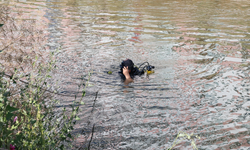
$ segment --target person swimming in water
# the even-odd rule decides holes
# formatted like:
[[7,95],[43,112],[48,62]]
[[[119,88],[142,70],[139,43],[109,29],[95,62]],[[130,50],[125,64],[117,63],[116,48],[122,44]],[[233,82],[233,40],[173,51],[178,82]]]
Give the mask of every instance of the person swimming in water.
[[135,75],[139,75],[140,76],[146,72],[147,74],[147,75],[152,73],[155,72],[151,69],[154,69],[154,66],[152,66],[147,62],[142,63],[139,67],[136,67],[133,62],[132,60],[128,59],[125,60],[121,63],[120,68],[121,69],[119,73],[121,77],[121,78],[124,82],[125,86],[134,81],[133,79]]
[[122,79],[123,81],[124,79],[124,84],[126,85],[134,81],[133,79],[135,75],[140,75],[144,73],[145,72],[140,72],[138,68],[133,66],[135,65],[134,64],[132,60],[128,59],[127,59],[123,61],[120,66],[121,68],[120,72],[119,73]]

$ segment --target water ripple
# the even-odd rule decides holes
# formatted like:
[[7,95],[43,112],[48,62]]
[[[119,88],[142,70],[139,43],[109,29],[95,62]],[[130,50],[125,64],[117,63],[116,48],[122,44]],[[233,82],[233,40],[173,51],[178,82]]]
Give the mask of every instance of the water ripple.
[[[50,50],[60,49],[57,58],[59,69],[55,77],[61,80],[59,82],[61,94],[59,98],[65,106],[71,101],[74,94],[81,94],[76,92],[76,87],[82,80],[86,81],[88,72],[93,72],[89,82],[92,86],[87,88],[85,103],[81,108],[81,121],[77,123],[75,132],[80,134],[76,145],[87,149],[91,134],[94,128],[93,140],[90,145],[92,149],[165,149],[171,146],[178,132],[183,131],[197,135],[202,138],[196,141],[198,149],[246,149],[250,148],[249,125],[250,90],[249,83],[249,53],[250,49],[249,40],[249,1],[244,0],[240,1],[184,1],[172,0],[167,2],[162,0],[148,1],[116,1],[112,0],[106,1],[28,1],[23,0],[22,2],[12,2],[7,4],[15,8],[13,12],[21,12],[26,16],[20,19],[34,19],[39,23],[47,25],[42,27],[48,32],[46,47]],[[155,74],[135,78],[135,82],[125,87],[120,79],[118,74],[120,61],[130,57],[138,65],[146,60],[155,67]],[[176,146],[177,149],[191,149],[189,141],[185,141]],[[94,97],[98,90],[98,96],[94,103]],[[110,76],[107,71],[113,71]]]

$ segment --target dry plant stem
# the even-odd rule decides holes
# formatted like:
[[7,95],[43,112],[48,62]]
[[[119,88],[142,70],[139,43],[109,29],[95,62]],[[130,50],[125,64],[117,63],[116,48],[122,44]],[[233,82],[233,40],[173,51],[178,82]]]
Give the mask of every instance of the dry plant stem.
[[[194,147],[192,148],[198,150],[198,148],[196,146],[194,139],[192,139],[193,133],[190,135],[189,135],[186,133],[182,131],[179,131],[178,135],[177,133],[177,136],[174,141],[173,145],[171,146],[172,147],[167,149],[170,150],[185,139],[185,138],[189,140],[191,140],[191,145]],[[184,137],[184,139],[182,139],[178,142],[176,144],[176,142],[179,137]],[[195,137],[200,139],[200,137],[196,136]]]

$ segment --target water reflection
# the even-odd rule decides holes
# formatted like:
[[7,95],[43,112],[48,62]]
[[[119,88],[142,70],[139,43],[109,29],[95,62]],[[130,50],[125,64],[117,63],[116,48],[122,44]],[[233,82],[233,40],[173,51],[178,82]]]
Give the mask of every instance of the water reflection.
[[[202,138],[196,143],[200,149],[246,149],[250,146],[249,127],[249,65],[249,1],[243,1],[223,0],[219,1],[191,0],[185,1],[177,0],[165,1],[161,0],[151,1],[118,1],[112,0],[108,1],[52,0],[51,1],[39,2],[34,1],[10,2],[9,6],[15,6],[27,16],[40,16],[34,11],[28,12],[24,11],[39,7],[47,24],[48,38],[47,46],[49,50],[59,49],[58,62],[59,70],[55,77],[60,79],[61,93],[73,94],[82,76],[93,70],[90,83],[94,86],[88,88],[85,104],[82,109],[81,121],[77,126],[76,132],[82,134],[78,140],[78,146],[86,149],[89,145],[93,149],[164,149],[171,146],[178,131],[197,134]],[[148,77],[144,76],[136,78],[134,82],[126,89],[118,77],[119,63],[126,58],[130,58],[138,65],[146,60],[156,67],[155,74]],[[191,145],[183,141],[176,149],[190,149]],[[62,95],[62,103],[66,104],[73,98]],[[107,74],[106,71],[113,71],[112,75]],[[93,138],[90,142],[94,130]]]

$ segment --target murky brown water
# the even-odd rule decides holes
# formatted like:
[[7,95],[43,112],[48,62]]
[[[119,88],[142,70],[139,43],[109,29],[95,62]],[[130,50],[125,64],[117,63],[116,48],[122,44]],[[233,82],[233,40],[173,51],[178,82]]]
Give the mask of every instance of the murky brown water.
[[[250,149],[250,85],[249,81],[250,21],[250,1],[246,0],[163,0],[136,0],[132,1],[126,0],[111,0],[107,1],[97,0],[92,1],[86,0],[45,0],[41,1],[21,0],[17,2],[3,2],[22,14],[22,19],[36,19],[38,27],[43,27],[48,34],[46,47],[51,50],[60,49],[58,56],[59,71],[55,76],[60,79],[61,93],[68,95],[75,94],[76,84],[80,82],[80,78],[93,70],[90,82],[92,86],[87,89],[86,103],[82,108],[82,121],[78,124],[76,132],[81,134],[78,141],[83,149],[90,145],[90,149],[149,149],[165,149],[171,146],[176,135],[180,131],[197,134],[202,138],[196,142],[199,149]],[[123,86],[118,75],[120,61],[130,57],[138,66],[141,62],[147,61],[156,67],[155,73],[147,77],[137,77],[134,82],[127,87]],[[176,149],[191,149],[190,142],[182,142]],[[71,101],[74,97],[62,96],[62,104]],[[106,74],[109,70],[113,71],[112,75]],[[91,143],[90,141],[92,135],[90,131],[94,131]],[[98,92],[96,101],[94,101],[96,92]]]

